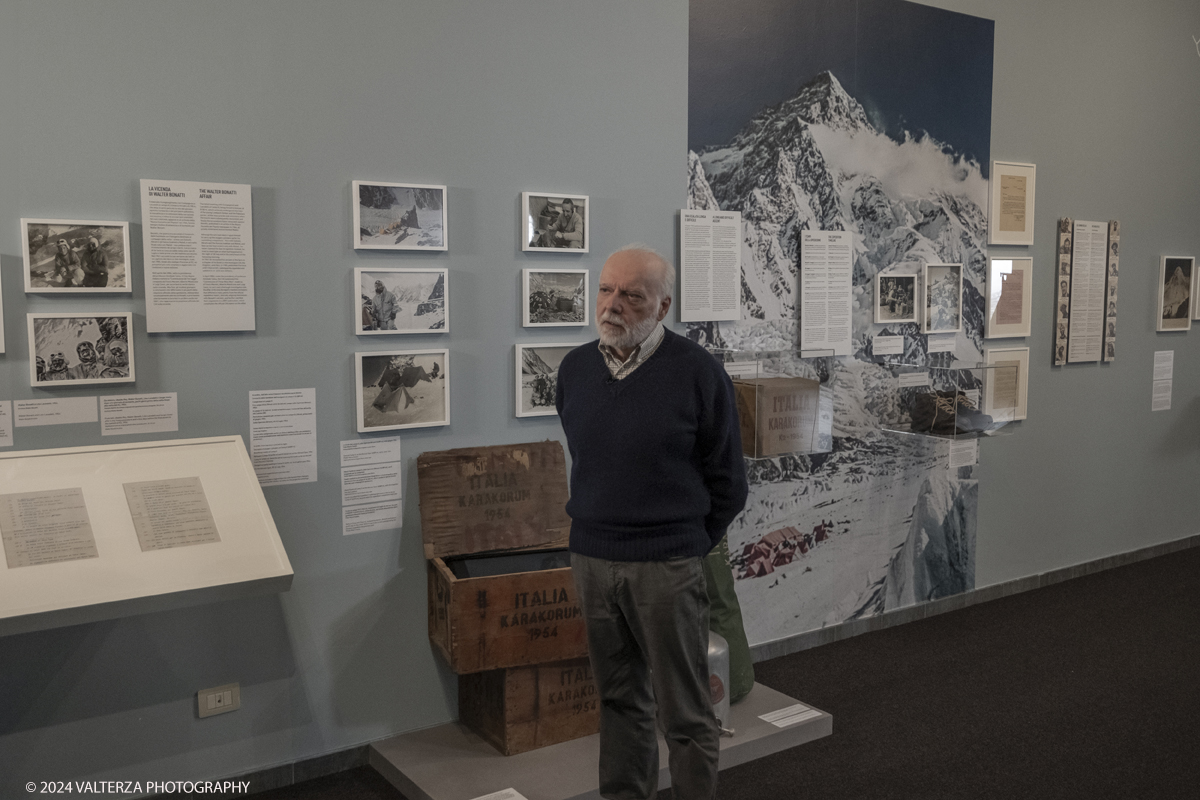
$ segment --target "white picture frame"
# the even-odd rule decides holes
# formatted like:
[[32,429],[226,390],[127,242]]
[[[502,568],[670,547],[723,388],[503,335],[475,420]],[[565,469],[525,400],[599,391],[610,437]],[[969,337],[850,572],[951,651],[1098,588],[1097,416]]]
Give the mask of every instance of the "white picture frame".
[[988,243],[992,245],[1032,245],[1034,241],[1035,200],[1036,184],[1036,164],[993,160],[991,164],[988,218]]
[[565,355],[583,343],[532,343],[515,345],[515,416],[519,418],[557,415],[555,400],[558,366]]
[[[398,430],[449,425],[450,419],[449,349],[423,349],[419,350],[393,350],[355,353],[356,424],[358,433]],[[400,372],[397,381],[386,380],[389,391],[384,399],[380,400],[388,370],[393,365]],[[419,373],[403,375],[409,366],[419,369]],[[395,366],[393,360],[399,360],[400,364]]]
[[584,269],[546,268],[525,268],[522,272],[522,327],[576,327],[590,325],[590,272]]
[[[42,294],[111,293],[132,293],[132,282],[129,248],[129,221],[72,220],[23,217],[20,221],[25,292]],[[64,243],[71,256],[67,263],[61,263],[55,251],[56,243]],[[91,239],[96,239],[98,255],[93,255]],[[99,285],[102,267],[103,284]],[[95,266],[98,259],[103,267]]]
[[67,313],[28,313],[27,318],[31,387],[47,389],[64,388],[72,386],[130,383],[135,381],[135,362],[132,342],[133,312],[76,311]]
[[[544,192],[522,192],[519,236],[524,252],[586,253],[590,252],[590,198],[585,195]],[[573,222],[562,219],[564,205],[570,202]]]
[[[450,333],[448,268],[425,269],[409,268],[354,268],[354,308],[351,316],[356,335],[369,336],[407,334],[437,334]],[[377,292],[378,284],[382,284],[382,292]]]
[[1017,401],[1015,406],[1008,405],[998,406],[997,394],[1007,383],[1008,375],[1001,375],[1001,370],[993,369],[986,370],[987,377],[984,388],[983,412],[993,417],[995,422],[1019,421],[1027,418],[1028,393],[1028,379],[1030,359],[1030,347],[998,347],[985,349],[985,362],[988,366],[995,367],[1007,366],[1011,363],[1017,367],[1015,394]]
[[959,263],[929,263],[924,266],[924,281],[923,285],[924,305],[924,334],[959,332],[962,328],[962,313],[963,265]]
[[[1031,336],[1031,323],[1033,268],[1033,259],[1028,257],[1016,258],[989,258],[986,285],[987,298],[986,302],[985,339],[999,338],[1026,337]],[[1069,274],[1064,279],[1069,280]]]
[[919,304],[918,274],[907,274],[879,273],[875,278],[874,323],[882,324],[917,323],[919,319]]
[[1192,306],[1194,302],[1195,270],[1195,258],[1187,256],[1164,256],[1160,259],[1157,299],[1157,322],[1156,331],[1161,332],[1174,332],[1191,330]]
[[[420,250],[443,251],[448,249],[448,223],[445,185],[435,185],[352,180],[351,200],[353,211],[352,239],[355,249],[372,250]],[[384,206],[390,199],[392,205]],[[415,227],[411,226],[415,215]]]

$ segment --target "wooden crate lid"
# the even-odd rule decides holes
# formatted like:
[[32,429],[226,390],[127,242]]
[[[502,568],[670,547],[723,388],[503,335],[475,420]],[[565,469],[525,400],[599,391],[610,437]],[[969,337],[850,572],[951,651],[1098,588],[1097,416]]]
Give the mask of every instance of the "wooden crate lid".
[[426,559],[503,550],[567,547],[571,522],[564,508],[569,496],[563,449],[558,441],[543,442],[425,452],[417,460],[423,542]]

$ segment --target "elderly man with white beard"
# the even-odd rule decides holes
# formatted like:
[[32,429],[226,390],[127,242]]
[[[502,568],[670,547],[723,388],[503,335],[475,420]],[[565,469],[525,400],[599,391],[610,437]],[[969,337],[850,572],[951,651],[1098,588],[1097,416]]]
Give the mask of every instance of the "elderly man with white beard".
[[662,323],[671,305],[676,271],[663,257],[643,245],[630,245],[610,255],[600,274],[595,317],[600,340],[571,351],[559,366],[556,403],[571,455],[570,542],[572,570],[586,624],[590,657],[600,699],[600,794],[607,798],[650,798],[657,792],[658,762],[656,716],[662,719],[675,798],[706,799],[715,797],[719,731],[711,704],[708,675],[708,603],[702,561],[746,503],[747,486],[732,384],[719,363],[700,346],[666,329]]

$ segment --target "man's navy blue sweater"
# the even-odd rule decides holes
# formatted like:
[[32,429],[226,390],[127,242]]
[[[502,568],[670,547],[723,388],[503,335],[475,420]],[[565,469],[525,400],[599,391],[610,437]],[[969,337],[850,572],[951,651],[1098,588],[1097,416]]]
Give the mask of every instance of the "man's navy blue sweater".
[[595,341],[571,351],[560,364],[557,382],[557,406],[572,458],[570,499],[566,508],[572,520],[570,551],[614,561],[652,561],[684,556],[704,556],[724,535],[727,527],[746,503],[747,484],[732,383],[720,364],[700,346],[668,330],[661,344],[646,362],[621,381],[613,380]]

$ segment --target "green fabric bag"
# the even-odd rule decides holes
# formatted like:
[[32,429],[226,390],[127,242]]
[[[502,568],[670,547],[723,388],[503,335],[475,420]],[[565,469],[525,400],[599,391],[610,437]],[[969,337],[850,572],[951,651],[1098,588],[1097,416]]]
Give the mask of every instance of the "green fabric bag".
[[733,575],[730,565],[727,537],[723,537],[719,544],[702,560],[710,605],[710,629],[725,638],[729,647],[730,669],[730,703],[737,703],[751,691],[754,683],[754,671],[738,598],[735,592]]

